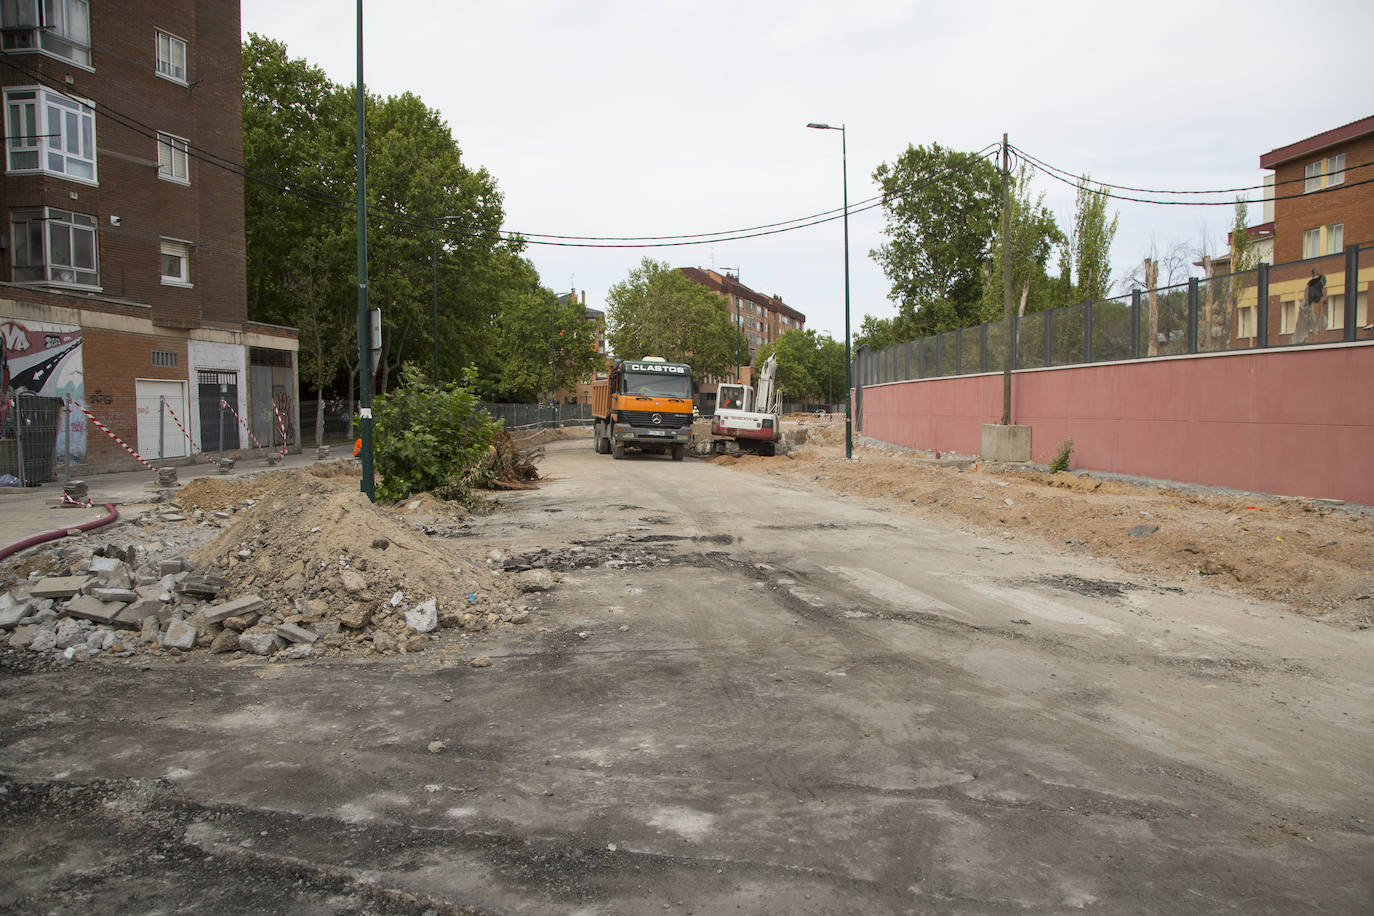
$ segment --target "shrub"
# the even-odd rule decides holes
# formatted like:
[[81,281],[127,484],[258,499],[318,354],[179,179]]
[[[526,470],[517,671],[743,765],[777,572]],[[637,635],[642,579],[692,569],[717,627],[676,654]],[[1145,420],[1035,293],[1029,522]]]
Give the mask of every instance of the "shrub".
[[1060,444],[1056,455],[1049,465],[1049,469],[1051,473],[1067,472],[1070,468],[1070,459],[1074,448],[1072,438],[1068,437]]
[[484,458],[500,425],[481,410],[470,373],[462,385],[455,383],[436,388],[413,365],[402,368],[400,386],[380,397],[375,405],[374,455],[377,472],[383,477],[376,490],[381,499],[396,501],[418,492],[442,489],[451,494],[466,493],[468,476]]

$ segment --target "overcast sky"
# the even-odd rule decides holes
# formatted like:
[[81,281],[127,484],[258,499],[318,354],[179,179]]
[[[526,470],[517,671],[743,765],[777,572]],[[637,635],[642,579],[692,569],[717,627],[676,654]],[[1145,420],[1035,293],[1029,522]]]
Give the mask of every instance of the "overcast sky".
[[[366,85],[383,96],[412,90],[446,119],[468,165],[489,169],[503,193],[508,230],[579,236],[673,236],[758,226],[841,207],[841,134],[804,128],[811,120],[847,125],[850,205],[875,195],[872,171],[914,143],[977,150],[1009,134],[1011,143],[1052,164],[1118,184],[1171,189],[1225,188],[1259,184],[1262,153],[1374,113],[1374,2],[1336,0],[1310,7],[1288,3],[1157,0],[1145,4],[988,2],[968,4],[874,0],[521,0],[477,3],[367,0],[364,17]],[[843,337],[843,225],[837,221],[774,236],[675,248],[602,250],[532,246],[529,253],[546,287],[585,290],[588,306],[603,307],[606,292],[646,255],[680,266],[739,268],[743,283],[805,313],[808,327]],[[355,4],[341,0],[242,0],[242,29],[274,38],[345,85],[355,76]],[[1113,250],[1114,278],[1136,265],[1150,247],[1209,236],[1222,249],[1232,214],[1226,207],[1163,207],[1113,201],[1121,222]],[[883,242],[881,209],[850,215],[851,323],[856,331],[864,315],[894,316],[888,282],[868,252]],[[1071,223],[1073,189],[1042,178],[1038,183],[1064,229]]]

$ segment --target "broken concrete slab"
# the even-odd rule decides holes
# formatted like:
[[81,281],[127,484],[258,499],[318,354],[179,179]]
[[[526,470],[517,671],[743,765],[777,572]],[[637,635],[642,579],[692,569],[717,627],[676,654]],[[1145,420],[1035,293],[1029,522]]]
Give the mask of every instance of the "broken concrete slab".
[[56,648],[65,649],[78,644],[84,644],[87,637],[87,631],[74,619],[64,619],[59,621],[54,631]]
[[79,595],[66,603],[64,610],[66,616],[88,620],[102,624],[111,624],[118,614],[126,605],[122,603],[103,601],[92,595]]
[[430,633],[438,627],[437,599],[431,598],[412,609],[405,612],[407,626],[419,633]]
[[208,597],[216,597],[231,584],[224,578],[209,574],[204,575],[188,576],[180,581],[176,586],[176,590],[184,594]]
[[308,628],[321,636],[326,636],[338,634],[341,628],[340,621],[336,620],[323,620],[310,623]]
[[319,635],[296,624],[288,623],[283,623],[276,628],[275,633],[284,639],[296,644],[309,644],[314,642],[318,639]]
[[29,612],[31,607],[30,602],[24,601],[0,609],[0,629],[10,629],[16,627],[19,623]]
[[123,588],[98,587],[91,589],[89,594],[102,601],[109,602],[118,602],[124,604],[132,603],[138,600],[140,596],[135,590]]
[[184,620],[173,620],[168,625],[166,629],[161,635],[159,642],[162,648],[174,648],[182,650],[189,650],[194,646],[197,634],[194,628]]
[[150,617],[156,618],[164,606],[157,600],[141,599],[123,607],[110,622],[112,626],[123,629],[137,630],[141,628],[144,620]]
[[238,645],[241,650],[255,655],[264,656],[271,654],[275,646],[275,636],[271,633],[243,633],[238,636]]
[[254,613],[263,606],[263,599],[257,595],[248,595],[210,606],[202,611],[207,623],[221,623],[228,618]]
[[49,577],[41,580],[33,585],[30,590],[31,596],[36,599],[53,598],[67,598],[79,593],[89,586],[94,580],[92,576],[79,576]]
[[240,634],[230,630],[222,630],[214,639],[210,646],[210,652],[213,654],[221,654],[235,651],[240,648]]
[[19,626],[11,633],[7,644],[12,648],[28,648],[35,634],[42,628],[35,624],[25,624]]

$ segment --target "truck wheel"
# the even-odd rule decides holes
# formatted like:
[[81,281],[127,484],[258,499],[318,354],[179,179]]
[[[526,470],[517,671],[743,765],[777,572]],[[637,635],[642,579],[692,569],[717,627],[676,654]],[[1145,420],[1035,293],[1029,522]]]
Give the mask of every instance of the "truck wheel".
[[604,436],[599,438],[597,450],[601,455],[610,454],[611,450],[610,439]]
[[671,450],[671,461],[682,461],[685,455],[686,447],[684,444],[675,444]]
[[618,460],[625,458],[625,446],[622,442],[616,441],[611,448],[611,452],[613,459]]

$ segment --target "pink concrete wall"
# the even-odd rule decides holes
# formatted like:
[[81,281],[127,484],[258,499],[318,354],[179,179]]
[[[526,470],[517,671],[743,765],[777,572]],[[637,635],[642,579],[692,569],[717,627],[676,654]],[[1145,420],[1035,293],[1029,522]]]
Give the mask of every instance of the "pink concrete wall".
[[[1033,460],[1048,463],[1065,437],[1074,438],[1074,467],[1289,495],[1338,498],[1374,506],[1374,345],[1354,345],[1211,355],[1017,372],[1013,377],[1013,422],[1032,426]],[[904,382],[863,389],[863,435],[908,447],[978,454],[983,423],[999,423],[1002,409],[1002,376],[982,375]]]

